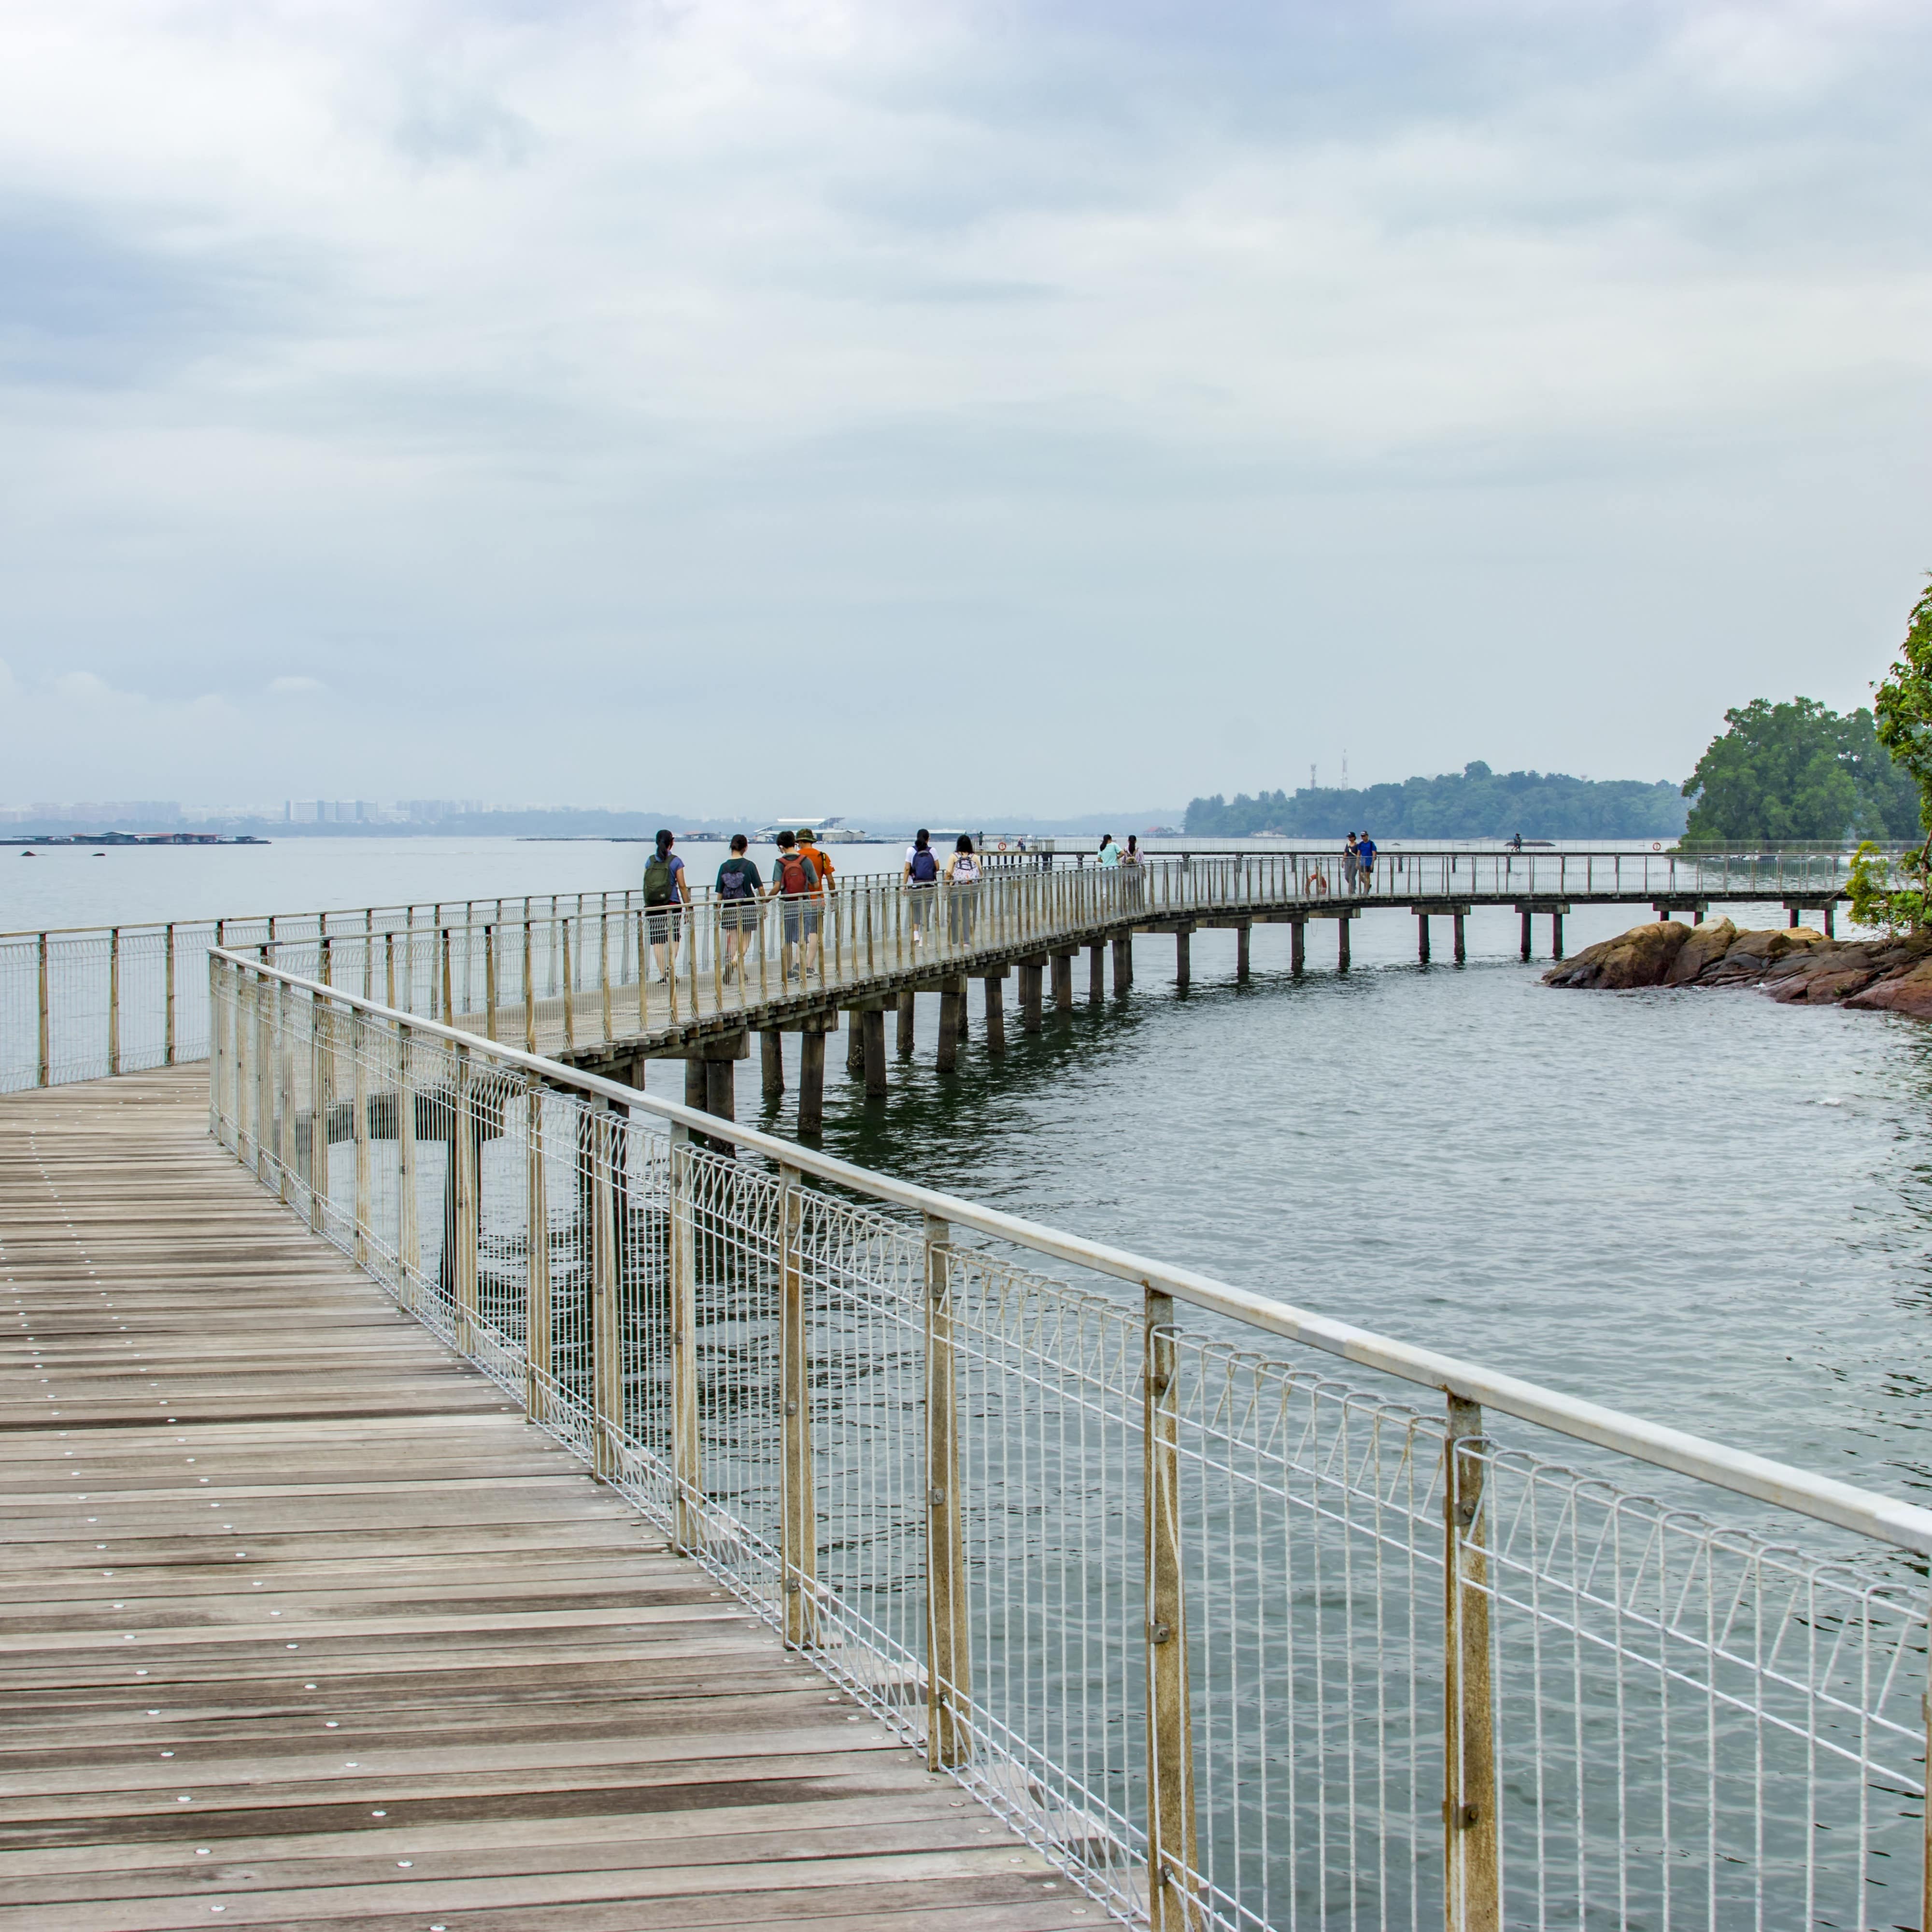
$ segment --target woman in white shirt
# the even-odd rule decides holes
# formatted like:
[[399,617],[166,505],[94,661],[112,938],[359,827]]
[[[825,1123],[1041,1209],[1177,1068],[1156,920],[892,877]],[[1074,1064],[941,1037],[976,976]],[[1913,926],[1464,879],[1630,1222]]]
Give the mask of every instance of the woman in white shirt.
[[948,927],[950,939],[956,944],[969,944],[971,941],[977,887],[981,874],[970,836],[962,833],[957,838],[955,850],[946,862],[944,874],[947,885]]

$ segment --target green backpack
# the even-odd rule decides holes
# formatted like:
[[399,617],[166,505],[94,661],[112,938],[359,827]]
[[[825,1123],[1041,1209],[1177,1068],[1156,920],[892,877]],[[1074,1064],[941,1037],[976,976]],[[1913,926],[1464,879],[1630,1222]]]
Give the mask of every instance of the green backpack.
[[665,904],[673,899],[673,873],[668,854],[658,854],[648,862],[642,877],[644,897],[646,905]]

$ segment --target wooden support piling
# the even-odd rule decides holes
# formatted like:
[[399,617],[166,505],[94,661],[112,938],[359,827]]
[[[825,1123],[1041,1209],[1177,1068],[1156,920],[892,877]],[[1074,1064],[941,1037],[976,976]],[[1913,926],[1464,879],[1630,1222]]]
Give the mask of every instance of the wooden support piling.
[[1430,918],[1427,912],[1418,910],[1416,915],[1418,932],[1418,954],[1419,963],[1429,964],[1431,958],[1430,944]]
[[1132,940],[1130,934],[1121,934],[1112,940],[1113,982],[1116,998],[1121,996],[1130,988],[1132,981]]
[[1532,956],[1532,914],[1526,908],[1521,910],[1520,957],[1525,962],[1529,961]]
[[1345,915],[1336,920],[1338,933],[1338,971],[1346,974],[1351,968],[1351,920]]
[[888,1094],[884,1011],[881,1009],[870,1009],[858,1016],[862,1046],[862,1062],[866,1094],[868,1098],[883,1098]]
[[1072,971],[1072,952],[1063,950],[1052,955],[1052,1003],[1057,1012],[1071,1012],[1073,1004]]
[[1834,922],[1835,902],[1828,901],[1822,910],[1822,929],[1825,935],[1828,939],[1834,937]]
[[1237,983],[1246,983],[1251,976],[1251,925],[1244,922],[1237,926]]
[[800,1061],[797,1126],[800,1134],[818,1135],[823,1129],[825,1048],[825,1034],[809,1030],[801,1034]]
[[902,992],[897,997],[896,1051],[902,1057],[911,1054],[914,1052],[916,995],[910,989]]
[[862,1076],[866,1070],[864,1032],[860,1013],[848,1012],[846,1066],[848,1075],[855,1077]]
[[1459,910],[1454,916],[1454,953],[1455,963],[1460,964],[1466,963],[1466,914]]
[[963,1030],[965,982],[961,979],[951,979],[944,982],[940,996],[940,1029],[936,1064],[938,1071],[948,1073],[956,1070],[958,1046]]
[[1295,918],[1289,922],[1291,940],[1291,973],[1292,977],[1299,978],[1304,975],[1306,963],[1306,920]]
[[1106,996],[1105,943],[1096,940],[1088,947],[1090,1005],[1096,1008],[1104,1005]]
[[699,1110],[709,1110],[709,1082],[704,1060],[694,1054],[685,1059],[685,1086],[684,1103],[687,1107]]
[[760,1034],[763,1094],[770,1100],[782,1094],[785,1086],[782,1047],[782,1035],[777,1029],[768,1029]]
[[1037,960],[1020,963],[1018,967],[1023,1034],[1038,1035],[1042,1030],[1042,968]]
[[[706,1088],[706,1109],[722,1120],[735,1120],[735,1061],[727,1059],[714,1059],[704,1060]],[[730,1144],[722,1141],[713,1144],[722,1150]]]
[[1560,961],[1564,956],[1562,912],[1553,912],[1551,915],[1552,936],[1552,958]]
[[1191,929],[1182,927],[1175,932],[1176,959],[1175,983],[1178,991],[1187,991],[1191,983]]
[[1003,1054],[1006,1048],[1004,1005],[1004,981],[998,977],[988,977],[982,981],[985,1003],[986,1043],[988,1053],[994,1054]]

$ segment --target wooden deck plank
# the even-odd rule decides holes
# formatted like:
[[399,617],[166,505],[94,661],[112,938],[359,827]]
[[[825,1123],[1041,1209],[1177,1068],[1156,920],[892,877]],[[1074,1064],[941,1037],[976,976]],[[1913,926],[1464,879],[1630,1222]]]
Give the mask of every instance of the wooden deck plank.
[[820,1924],[859,1932],[897,1925],[1034,1932],[1098,1923],[1102,1912],[799,1657],[460,1360],[304,1228],[206,1137],[205,1073],[191,1068],[0,1099],[0,1932],[166,1932],[185,1925],[640,1932]]

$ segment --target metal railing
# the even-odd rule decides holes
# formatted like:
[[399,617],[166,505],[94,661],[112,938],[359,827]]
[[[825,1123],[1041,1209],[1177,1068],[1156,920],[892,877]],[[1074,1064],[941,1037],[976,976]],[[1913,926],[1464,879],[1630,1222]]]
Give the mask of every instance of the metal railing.
[[212,1130],[266,1185],[495,1380],[800,1651],[1024,1832],[1120,1918],[1172,1932],[1312,1926],[1874,1926],[1924,1923],[1927,1512],[1304,1312],[1278,1300],[889,1178],[228,952],[211,957]]
[[0,935],[0,1092],[164,1066],[206,1056],[208,1024],[200,959],[212,946],[243,949],[404,1010],[549,1053],[751,1010],[787,994],[856,991],[910,968],[961,970],[1031,944],[1047,952],[1126,922],[1408,904],[1418,899],[1501,904],[1609,896],[1687,906],[1715,898],[1834,897],[1843,890],[1844,855],[1810,850],[1776,856],[1420,850],[1388,854],[1352,886],[1333,850],[1223,854],[1150,854],[1141,867],[1102,870],[1063,854],[1056,865],[992,863],[978,885],[907,889],[896,875],[847,874],[821,899],[734,902],[699,889],[686,906],[650,909],[636,891],[448,902],[295,915]]

